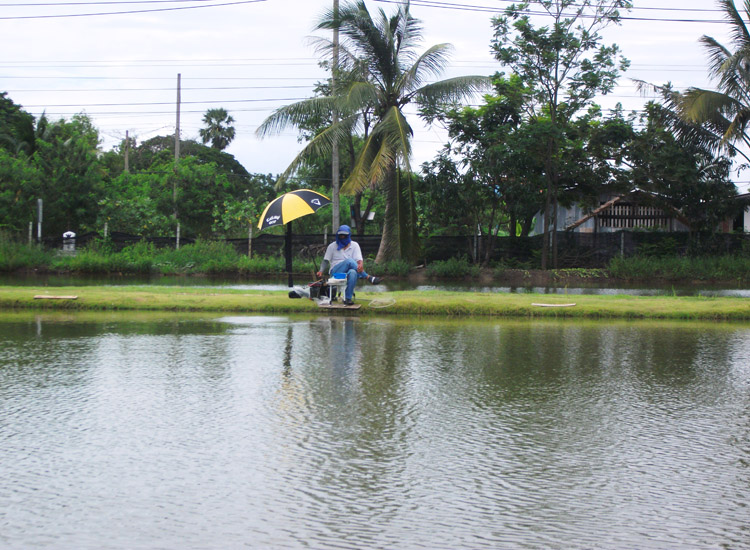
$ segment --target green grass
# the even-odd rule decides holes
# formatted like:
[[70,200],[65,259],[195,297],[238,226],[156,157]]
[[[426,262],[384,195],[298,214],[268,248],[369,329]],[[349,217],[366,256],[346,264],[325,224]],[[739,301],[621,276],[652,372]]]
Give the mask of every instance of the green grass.
[[[654,297],[634,296],[562,295],[416,291],[373,293],[360,288],[356,300],[363,305],[359,315],[425,315],[471,317],[483,316],[541,318],[547,317],[568,318],[655,319],[689,320],[750,320],[750,301],[744,298],[722,297],[717,298],[664,296]],[[288,298],[286,291],[253,291],[229,289],[209,289],[190,287],[94,286],[74,287],[24,287],[2,286],[0,290],[0,309],[77,310],[183,311],[305,313],[320,311],[311,300]],[[77,295],[77,300],[33,299],[40,294],[55,296]],[[390,299],[396,300],[391,306],[381,308],[367,307],[373,299],[381,304]],[[571,307],[540,307],[538,303],[551,304],[576,303]]]

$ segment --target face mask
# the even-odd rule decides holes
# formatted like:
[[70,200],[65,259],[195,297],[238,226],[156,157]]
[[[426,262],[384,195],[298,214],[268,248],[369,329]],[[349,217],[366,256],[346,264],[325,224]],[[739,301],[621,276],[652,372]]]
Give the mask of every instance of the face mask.
[[337,237],[337,246],[338,250],[340,250],[348,245],[351,241],[351,236],[348,234],[338,234]]

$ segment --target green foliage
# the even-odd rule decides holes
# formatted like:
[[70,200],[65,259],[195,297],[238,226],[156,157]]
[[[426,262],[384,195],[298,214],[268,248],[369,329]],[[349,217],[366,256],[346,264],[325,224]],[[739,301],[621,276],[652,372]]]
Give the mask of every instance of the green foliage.
[[5,272],[9,272],[24,268],[46,267],[53,261],[51,255],[42,248],[36,245],[27,245],[16,242],[7,234],[0,232],[0,271]]
[[[260,256],[256,256],[249,258],[246,256],[241,256],[238,262],[238,266],[241,272],[254,275],[267,274],[274,274],[283,273],[285,269],[285,259],[280,256],[272,256],[268,257]],[[313,272],[318,268],[307,270]]]
[[341,189],[342,194],[353,194],[375,186],[381,187],[385,195],[385,210],[381,245],[377,258],[380,262],[410,256],[415,248],[410,241],[414,232],[403,223],[405,215],[413,212],[411,201],[404,202],[397,178],[397,172],[402,166],[409,173],[412,130],[404,114],[404,107],[410,103],[426,106],[456,101],[479,90],[487,81],[482,77],[462,77],[425,84],[439,75],[446,64],[449,45],[437,44],[421,54],[415,50],[422,37],[421,25],[411,15],[408,2],[400,6],[389,16],[382,10],[372,16],[363,0],[344,3],[336,13],[331,10],[326,12],[317,29],[338,29],[344,54],[340,58],[343,70],[356,77],[346,80],[346,85],[329,97],[318,97],[280,108],[258,128],[261,135],[277,132],[288,126],[309,127],[311,122],[318,123],[335,111],[340,119],[315,135],[280,178],[285,180],[311,159],[330,154],[334,142],[343,142],[358,128],[365,128],[363,144]]
[[603,46],[601,31],[609,25],[620,23],[620,9],[629,9],[633,4],[627,0],[615,0],[605,3],[594,0],[542,0],[535,4],[546,16],[543,25],[535,26],[527,12],[530,2],[526,1],[509,6],[503,15],[493,19],[495,34],[492,47],[499,62],[519,76],[533,101],[526,103],[533,109],[531,117],[540,122],[543,138],[537,141],[532,155],[541,148],[546,182],[544,235],[541,268],[547,267],[550,219],[548,213],[557,209],[560,191],[579,184],[579,170],[585,166],[582,143],[576,136],[575,118],[589,107],[596,94],[610,92],[614,87],[620,72],[627,69],[629,62],[620,56],[617,45]]
[[15,157],[4,149],[0,148],[0,230],[22,234],[27,230],[29,222],[34,221],[36,216],[36,200],[40,196],[34,192],[40,185],[41,173],[25,156]]
[[652,281],[657,278],[672,280],[708,281],[717,280],[749,281],[750,277],[750,257],[738,255],[692,257],[684,256],[638,256],[626,258],[613,258],[609,263],[607,268],[611,276],[624,279]]
[[462,278],[479,275],[480,267],[471,263],[465,258],[451,258],[447,260],[433,262],[427,266],[427,273],[429,277],[444,278]]
[[160,249],[154,259],[154,265],[157,270],[163,273],[216,273],[236,270],[237,262],[239,256],[235,250],[230,244],[216,241],[205,241],[199,240],[194,243],[183,246],[178,249]]
[[0,92],[0,149],[4,149],[14,156],[23,154],[30,155],[34,149],[34,117],[22,109],[7,97],[7,92]]
[[[248,236],[249,226],[255,226],[261,212],[260,208],[251,197],[247,196],[244,200],[238,200],[231,198],[225,199],[222,204],[216,204],[213,208],[212,215],[213,219],[212,230],[214,234],[229,237],[243,237]],[[256,232],[256,227],[252,229]]]
[[159,190],[166,185],[166,178],[159,174],[137,174],[123,173],[111,181],[104,191],[104,195],[98,204],[98,226],[102,228],[106,222],[110,231],[118,231],[147,236],[163,235],[172,234],[174,223],[168,213],[164,211],[163,205],[168,201]]
[[660,239],[654,243],[641,243],[638,247],[637,255],[645,257],[653,257],[676,256],[679,250],[679,246],[676,240],[671,237],[666,237],[668,238]]
[[[379,266],[378,265],[380,272],[388,275],[400,277],[407,277],[411,271],[411,267],[409,263],[402,259],[389,261]],[[369,274],[376,274],[379,272],[374,270],[366,264],[366,269]]]
[[661,123],[659,110],[653,105],[648,105],[646,127],[635,135],[627,147],[633,187],[650,192],[650,202],[673,214],[693,232],[715,232],[721,221],[735,216],[739,209],[736,186],[730,180],[731,161],[725,157],[716,157],[709,147],[697,139],[687,136],[678,139]]
[[420,201],[428,215],[424,216],[430,234],[449,227],[459,235],[474,234],[478,227],[482,237],[483,251],[479,252],[485,263],[489,261],[498,235],[502,233],[516,235],[516,229],[520,225],[522,235],[526,236],[531,228],[533,217],[543,204],[544,166],[541,161],[547,151],[538,149],[546,140],[538,135],[542,126],[536,119],[528,117],[531,92],[516,75],[508,78],[497,74],[493,81],[495,95],[485,95],[483,105],[477,108],[450,109],[434,116],[448,126],[451,142],[433,162],[423,165],[424,187],[419,194]]
[[74,256],[62,256],[56,257],[52,263],[51,267],[56,270],[60,270],[73,271],[81,273],[139,273],[126,258],[121,255],[90,249],[78,250]]
[[669,84],[658,88],[665,96],[666,114],[673,130],[681,137],[687,137],[716,154],[728,152],[732,156],[741,155],[746,162],[750,161],[746,148],[750,135],[748,131],[748,119],[750,80],[747,64],[747,53],[750,46],[750,36],[746,21],[750,13],[750,2],[742,2],[744,14],[738,12],[735,0],[720,0],[718,4],[724,13],[724,18],[728,25],[726,35],[732,37],[729,46],[724,46],[711,36],[703,35],[700,40],[707,53],[709,76],[718,83],[715,90],[691,87],[681,93],[675,92]]

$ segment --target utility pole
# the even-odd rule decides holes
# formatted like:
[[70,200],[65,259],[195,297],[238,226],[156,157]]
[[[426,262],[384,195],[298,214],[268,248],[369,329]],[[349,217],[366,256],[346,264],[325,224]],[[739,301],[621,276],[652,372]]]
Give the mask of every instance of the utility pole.
[[[334,136],[332,152],[332,224],[335,232],[340,225],[339,176],[340,165],[339,155],[338,141]],[[335,24],[333,31],[333,56],[331,86],[331,94],[336,98],[337,88],[337,77],[339,61],[339,32],[338,28],[339,6],[339,0],[333,0],[333,11]],[[335,106],[331,117],[333,125],[338,124],[338,112]]]
[[181,74],[178,72],[177,79],[176,117],[175,146],[175,157],[173,187],[173,217],[177,220],[177,167],[180,156],[180,114],[181,92]]
[[175,166],[179,160],[180,154],[180,114],[181,92],[181,74],[178,73],[177,78],[177,87],[176,110],[176,120],[175,143]]
[[130,131],[126,130],[125,144],[124,163],[124,171],[129,174],[129,132]]

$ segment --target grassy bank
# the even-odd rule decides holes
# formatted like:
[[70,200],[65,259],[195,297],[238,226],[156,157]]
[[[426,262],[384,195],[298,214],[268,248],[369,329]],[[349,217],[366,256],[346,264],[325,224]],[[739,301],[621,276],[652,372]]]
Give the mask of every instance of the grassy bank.
[[[356,300],[364,306],[356,314],[362,316],[395,315],[546,317],[649,319],[750,320],[750,299],[723,297],[719,298],[663,296],[657,297],[632,296],[560,295],[451,292],[431,291],[425,292],[411,291],[380,293],[359,291]],[[0,291],[0,309],[71,310],[101,310],[213,312],[311,313],[329,314],[329,310],[321,310],[311,301],[304,299],[289,299],[284,291],[256,291],[183,287],[94,286],[76,287],[19,287],[1,286]],[[61,296],[77,296],[77,299],[34,299],[36,295]],[[571,304],[576,305],[568,307],[546,307],[534,304]],[[348,310],[336,313],[352,314]]]

